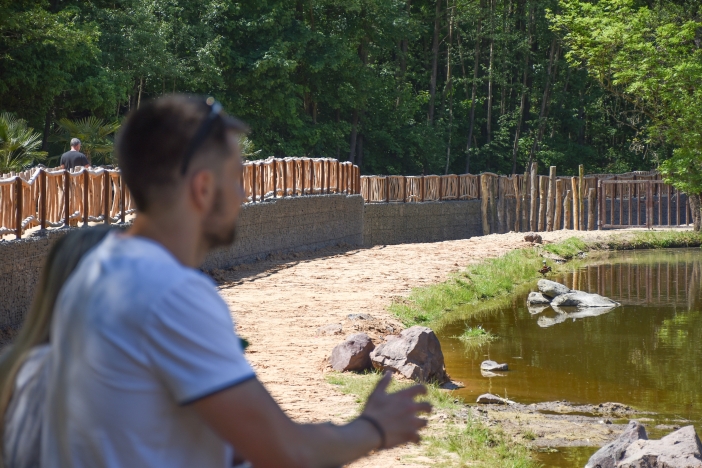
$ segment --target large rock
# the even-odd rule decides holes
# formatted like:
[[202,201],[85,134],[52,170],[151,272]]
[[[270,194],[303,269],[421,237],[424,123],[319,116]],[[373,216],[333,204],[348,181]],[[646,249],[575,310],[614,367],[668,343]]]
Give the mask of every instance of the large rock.
[[485,371],[508,371],[508,366],[506,363],[500,364],[495,361],[490,360],[482,361],[480,368]]
[[616,466],[620,468],[702,468],[702,446],[693,426],[686,426],[658,440],[636,440],[627,448],[623,460]]
[[540,279],[537,284],[538,290],[544,295],[550,298],[554,298],[560,295],[566,294],[572,291],[566,286],[556,282],[544,279]]
[[338,371],[360,371],[372,368],[370,355],[375,347],[369,336],[364,333],[358,333],[347,337],[345,341],[336,346],[333,350],[329,360],[332,368]]
[[426,327],[414,326],[401,332],[398,338],[391,339],[377,347],[371,354],[372,365],[377,369],[394,371],[410,379],[424,382],[433,380],[443,383],[448,379],[445,370],[444,358],[439,341],[434,332]]
[[617,464],[622,460],[628,447],[634,442],[641,439],[646,440],[648,439],[645,429],[638,421],[630,421],[626,428],[617,439],[604,446],[594,454],[589,460],[585,468],[616,468]]
[[575,291],[568,293],[559,295],[552,300],[551,305],[557,307],[612,307],[620,305],[620,304],[608,298],[595,294],[587,293],[580,291]]
[[547,297],[543,294],[539,292],[532,292],[528,294],[527,303],[528,306],[535,305],[546,305],[550,304],[551,299]]

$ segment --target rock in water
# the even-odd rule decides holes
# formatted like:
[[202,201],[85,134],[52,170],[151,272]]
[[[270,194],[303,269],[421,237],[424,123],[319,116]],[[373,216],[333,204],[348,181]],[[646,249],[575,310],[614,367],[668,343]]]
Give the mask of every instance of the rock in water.
[[622,459],[628,447],[634,442],[641,439],[646,440],[648,439],[645,429],[638,421],[630,421],[628,425],[617,439],[604,446],[595,453],[589,460],[585,468],[615,468]]
[[482,361],[480,368],[485,371],[508,371],[508,366],[506,363],[500,364],[495,361],[490,360]]
[[477,398],[476,402],[480,404],[507,404],[506,400],[502,398],[492,394],[482,394]]
[[539,291],[544,295],[551,298],[554,298],[560,295],[566,294],[572,291],[566,286],[556,282],[544,279],[540,279],[537,284]]
[[360,371],[372,368],[370,355],[375,347],[369,336],[364,333],[359,333],[347,337],[345,341],[336,346],[333,350],[329,360],[332,368],[338,371]]
[[401,332],[399,337],[390,340],[378,346],[371,354],[372,365],[377,369],[397,372],[408,378],[423,382],[435,380],[442,384],[447,380],[444,359],[440,343],[434,332],[427,327],[413,326]]
[[581,291],[574,291],[569,293],[559,295],[552,300],[551,305],[557,307],[566,307],[570,306],[581,307],[612,307],[620,305],[620,304],[608,298],[595,294],[586,293]]
[[527,301],[527,305],[548,305],[551,300],[543,294],[539,292],[531,292],[528,296]]
[[693,426],[686,426],[658,440],[636,440],[626,450],[623,460],[615,466],[623,468],[702,468],[702,446]]

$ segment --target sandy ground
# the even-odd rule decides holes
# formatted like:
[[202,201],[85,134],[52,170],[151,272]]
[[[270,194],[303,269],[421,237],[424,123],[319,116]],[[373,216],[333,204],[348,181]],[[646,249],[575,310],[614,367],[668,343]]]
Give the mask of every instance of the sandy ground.
[[[531,245],[523,240],[523,234],[511,233],[446,242],[381,246],[365,249],[337,247],[309,253],[270,256],[267,260],[214,272],[213,276],[220,282],[222,295],[230,307],[240,334],[251,342],[247,354],[260,379],[287,413],[294,419],[301,422],[344,421],[356,414],[358,406],[352,397],[341,393],[325,380],[325,362],[331,351],[346,335],[356,332],[361,322],[348,320],[348,314],[365,313],[376,318],[364,329],[376,340],[397,330],[400,324],[388,313],[387,308],[394,298],[408,295],[412,288],[443,281],[452,273],[471,263],[502,255],[510,250]],[[432,460],[422,457],[414,445],[382,452],[350,465],[354,467],[385,466],[431,466]],[[633,230],[580,232],[560,231],[542,234],[545,242],[555,242],[575,235],[589,241],[598,241],[614,235],[627,237]],[[320,327],[341,323],[343,330],[338,335],[319,333]],[[514,416],[504,412],[502,418],[496,414],[495,420],[514,420]],[[597,440],[602,442],[606,436],[605,430]]]

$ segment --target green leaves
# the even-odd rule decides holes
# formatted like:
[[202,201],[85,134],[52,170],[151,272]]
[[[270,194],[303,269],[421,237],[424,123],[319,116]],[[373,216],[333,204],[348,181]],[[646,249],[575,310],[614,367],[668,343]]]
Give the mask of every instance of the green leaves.
[[120,126],[119,122],[115,121],[106,123],[101,119],[93,116],[73,121],[66,118],[61,119],[58,123],[58,127],[56,135],[52,136],[51,140],[63,143],[67,148],[71,138],[78,138],[81,142],[81,151],[86,154],[91,164],[96,165],[112,163],[113,140],[111,136],[118,130]]
[[42,161],[46,158],[46,153],[40,150],[41,146],[41,134],[34,132],[32,128],[27,127],[26,121],[19,119],[8,113],[4,112],[0,114],[0,173],[5,173],[11,171],[21,171],[32,165]]

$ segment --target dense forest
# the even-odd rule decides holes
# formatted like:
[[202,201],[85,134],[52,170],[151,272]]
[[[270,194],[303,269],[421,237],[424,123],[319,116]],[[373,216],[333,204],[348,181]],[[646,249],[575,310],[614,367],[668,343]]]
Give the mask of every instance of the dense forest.
[[[651,169],[672,154],[675,144],[646,132],[651,119],[626,89],[618,93],[588,60],[582,29],[595,26],[578,24],[577,9],[594,2],[543,0],[263,0],[240,2],[225,0],[0,0],[0,110],[22,119],[42,135],[41,149],[54,157],[66,148],[54,134],[65,130],[67,119],[95,118],[111,125],[146,100],[173,91],[212,95],[221,101],[227,110],[250,123],[257,156],[325,156],[354,161],[366,173],[399,174],[522,172],[532,159],[542,166],[557,165],[561,174],[572,174],[580,163],[591,173]],[[660,7],[660,2],[614,0],[605,4],[636,9]],[[588,13],[592,19],[608,9],[598,11]],[[688,15],[699,11],[694,1]]]

